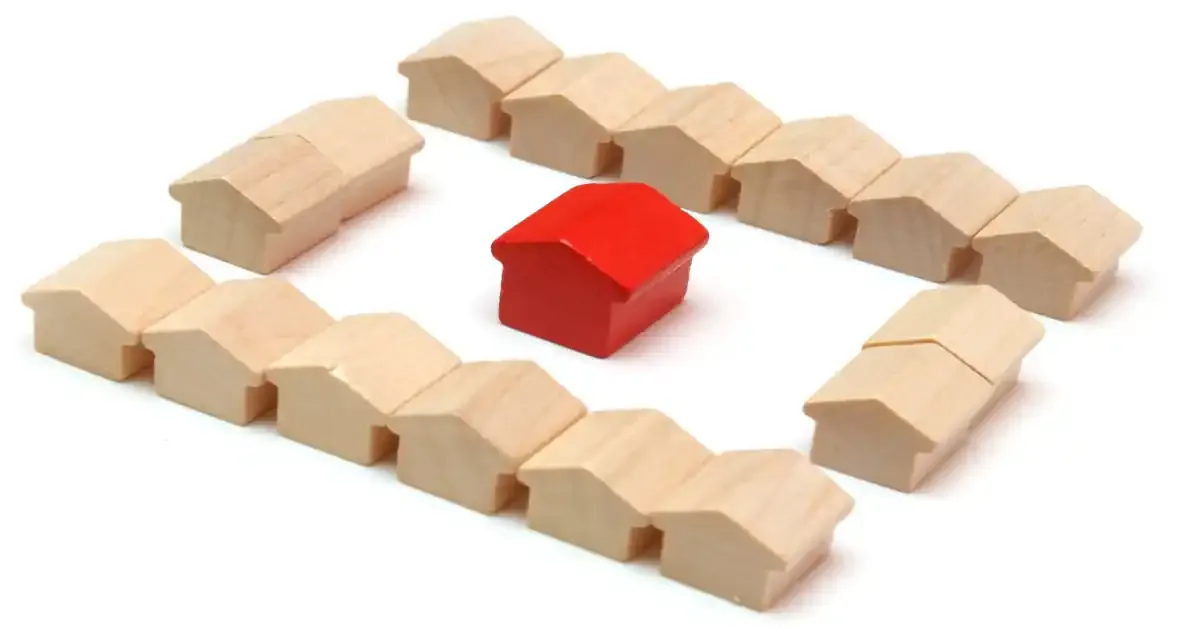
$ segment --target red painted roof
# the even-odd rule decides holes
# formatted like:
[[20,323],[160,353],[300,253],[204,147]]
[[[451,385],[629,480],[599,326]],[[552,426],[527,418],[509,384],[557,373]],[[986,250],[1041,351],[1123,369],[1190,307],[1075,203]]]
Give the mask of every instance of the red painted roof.
[[599,271],[613,280],[624,298],[628,298],[656,277],[679,266],[706,245],[709,235],[704,226],[648,184],[630,182],[588,183],[574,187],[516,225],[492,243],[492,254],[504,264],[509,249],[529,245],[562,244],[575,251]]

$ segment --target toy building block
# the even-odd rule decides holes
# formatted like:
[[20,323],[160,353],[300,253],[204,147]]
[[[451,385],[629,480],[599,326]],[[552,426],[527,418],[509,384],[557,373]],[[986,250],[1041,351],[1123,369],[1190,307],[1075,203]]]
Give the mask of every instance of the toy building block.
[[292,135],[302,138],[320,151],[349,179],[348,185],[341,191],[337,202],[342,207],[342,220],[348,220],[405,189],[408,184],[412,156],[424,148],[424,138],[402,117],[377,97],[368,96],[321,101],[260,133],[256,138],[265,138]]
[[970,242],[975,235],[1017,197],[1017,189],[973,156],[961,153],[904,158],[863,190],[849,205],[848,212],[859,221],[852,253],[857,259],[935,282],[944,282],[961,273],[971,262]]
[[655,527],[663,531],[663,544],[660,570],[664,576],[756,610],[767,610],[828,553],[836,526],[852,511],[854,500],[799,452],[792,450],[731,451],[714,457],[656,507],[651,519]]
[[804,411],[817,422],[812,449],[812,461],[818,465],[901,491],[914,491],[1014,386],[1023,359],[1042,338],[1045,331],[1036,318],[987,285],[943,287],[918,293],[865,342],[862,351],[808,400]]
[[734,162],[781,125],[780,118],[732,82],[715,84],[680,88],[662,95],[624,125],[615,135],[615,141],[623,150],[622,179],[650,183],[678,205],[697,212],[710,212],[737,196],[737,182],[729,175]]
[[265,379],[265,368],[307,339],[332,324],[334,319],[287,281],[276,276],[220,283],[146,329],[142,341],[155,355],[154,386],[161,396],[232,423],[244,425],[276,406],[276,388]]
[[852,199],[900,159],[900,153],[881,137],[852,116],[840,116],[790,122],[777,129],[738,160],[732,170],[732,176],[741,184],[737,212],[740,221],[768,230],[816,244],[827,244],[853,229],[854,221],[846,209]]
[[1142,226],[1091,187],[1079,186],[1026,192],[974,237],[972,246],[983,257],[979,281],[997,288],[1015,303],[1030,311],[1067,321],[1085,309],[1112,280],[1117,271],[1120,258],[1140,237]]
[[362,465],[371,465],[396,451],[397,438],[389,428],[390,413],[461,363],[459,358],[406,316],[396,313],[354,315],[344,318],[316,333],[266,368],[266,377],[278,390],[277,428],[282,436]]
[[518,471],[518,479],[529,487],[528,524],[533,529],[619,561],[632,560],[659,539],[659,532],[651,525],[649,514],[668,494],[699,469],[711,456],[710,452],[667,416],[654,410],[598,411],[582,418],[525,463]]
[[571,174],[589,178],[614,170],[621,162],[621,152],[612,139],[614,131],[666,91],[665,86],[622,53],[606,53],[560,60],[503,99],[501,106],[511,117],[510,152],[512,156]]
[[465,363],[402,406],[394,415],[393,428],[405,443],[398,457],[397,474],[402,482],[483,513],[495,513],[513,501],[523,491],[516,479],[518,467],[585,414],[585,406],[535,363],[527,360]]
[[149,326],[211,288],[215,283],[179,251],[162,239],[137,239],[102,243],[38,282],[22,294],[22,302],[34,311],[34,345],[36,351],[81,369],[112,380],[124,380],[151,365],[154,357],[142,344],[142,333]]
[[338,193],[350,183],[347,176],[316,147],[299,136],[284,135],[251,140],[239,145],[170,185],[170,195],[180,203],[182,212],[181,235],[184,246],[251,271],[268,274],[335,233],[343,218]]
[[408,80],[408,118],[477,139],[491,139],[508,132],[509,118],[500,108],[501,99],[561,58],[564,53],[525,22],[515,17],[501,17],[460,24],[400,62],[398,69]]
[[492,254],[504,265],[498,318],[504,325],[601,359],[608,357],[676,306],[686,294],[692,258],[708,241],[708,232],[701,224],[651,187],[638,183],[590,183],[574,187],[509,230],[492,243]]

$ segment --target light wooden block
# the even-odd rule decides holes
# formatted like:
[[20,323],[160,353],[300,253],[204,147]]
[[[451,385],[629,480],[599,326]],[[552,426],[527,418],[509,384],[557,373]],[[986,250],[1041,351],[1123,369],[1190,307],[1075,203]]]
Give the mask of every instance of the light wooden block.
[[160,395],[186,406],[239,425],[246,425],[276,405],[276,389],[265,377],[266,367],[309,338],[333,323],[333,318],[285,279],[274,277],[230,281],[219,284],[147,328],[143,334],[143,343],[155,356],[154,385]]
[[533,529],[616,560],[628,561],[657,541],[658,534],[648,518],[652,508],[712,457],[710,452],[666,415],[653,410],[598,411],[582,418],[518,469],[518,479],[529,487],[528,524]]
[[142,335],[146,328],[213,287],[214,281],[167,242],[160,239],[135,239],[102,243],[36,283],[22,294],[22,302],[34,311],[34,347],[38,352],[97,375],[114,380],[124,380],[150,366],[154,355],[143,346]]
[[680,206],[698,212],[710,212],[736,197],[738,184],[730,175],[733,163],[782,124],[780,118],[732,82],[680,88],[663,94],[625,124],[614,136],[614,140],[623,150],[622,179],[650,184]]
[[914,491],[960,444],[1017,382],[1023,358],[1041,341],[1045,328],[1034,318],[989,286],[952,286],[920,292],[868,339],[860,353],[805,402],[804,412],[816,421],[811,460],[818,465],[901,491]]
[[338,194],[350,183],[349,178],[315,146],[298,136],[283,135],[251,140],[235,147],[172,184],[169,194],[182,205],[181,235],[184,246],[251,271],[266,275],[336,233],[343,218]]
[[336,202],[340,207],[343,221],[353,218],[406,188],[409,180],[411,158],[424,147],[424,138],[402,117],[377,97],[367,96],[328,100],[317,103],[258,134],[257,139],[291,135],[302,138],[322,153],[347,177],[348,183],[339,193]]
[[755,610],[766,611],[827,554],[837,525],[852,511],[854,500],[799,452],[792,450],[731,451],[714,457],[655,508],[650,520],[664,533],[660,570],[665,576]]
[[854,221],[846,209],[852,199],[900,159],[900,153],[881,137],[852,116],[841,116],[789,122],[777,129],[738,160],[732,170],[732,175],[741,185],[736,213],[742,222],[815,244],[826,244],[853,230]]
[[461,359],[408,317],[397,313],[357,314],[344,318],[320,331],[267,367],[266,376],[278,389],[277,427],[282,436],[362,465],[371,465],[396,451],[397,437],[388,427],[392,412],[457,366]]
[[560,60],[503,99],[501,107],[511,118],[510,154],[514,157],[578,176],[589,178],[619,168],[622,152],[613,141],[613,135],[619,127],[668,90],[660,82],[623,54],[605,53]]
[[937,282],[945,282],[961,273],[971,263],[971,239],[1016,198],[1018,193],[1015,187],[972,155],[959,153],[903,158],[854,198],[847,210],[858,222],[853,251],[855,258],[903,273]]
[[540,367],[529,360],[465,363],[402,406],[394,415],[393,424],[403,443],[397,462],[398,477],[402,482],[488,515],[505,507],[522,492],[516,478],[517,468],[584,415],[587,408]]
[[469,22],[456,26],[415,52],[398,64],[398,71],[408,79],[408,118],[463,135],[486,140],[508,133],[510,119],[500,108],[501,99],[563,57],[562,51],[525,22],[515,17],[508,16]]
[[995,287],[1024,309],[1059,319],[1068,320],[1079,314],[1110,284],[1118,269],[1120,258],[1141,236],[1142,226],[1106,198],[1090,187],[1078,186],[1034,191],[1023,194],[975,236],[972,246],[983,257],[979,281]]

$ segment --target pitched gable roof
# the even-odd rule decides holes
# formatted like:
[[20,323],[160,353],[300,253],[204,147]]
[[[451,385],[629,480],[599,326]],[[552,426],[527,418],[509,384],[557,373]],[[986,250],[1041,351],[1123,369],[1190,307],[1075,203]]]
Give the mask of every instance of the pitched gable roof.
[[286,280],[277,276],[229,281],[219,284],[145,330],[146,336],[162,336],[193,333],[201,333],[209,337],[252,375],[260,376],[267,366],[325,327],[333,323],[332,317]]
[[377,97],[369,96],[321,101],[257,134],[256,138],[267,138],[285,135],[295,135],[310,143],[351,179],[356,178],[385,162],[405,154],[411,154],[423,149],[424,139],[410,124]]
[[527,479],[532,475],[556,472],[584,472],[607,487],[613,495],[635,512],[645,515],[673,488],[680,483],[711,455],[704,447],[666,415],[654,410],[598,411],[585,416],[535,455],[520,468],[521,476]]
[[227,185],[231,191],[247,201],[274,227],[279,228],[317,203],[325,201],[349,183],[349,177],[323,153],[300,136],[282,135],[251,140],[238,145],[173,183],[170,190],[172,197],[182,202],[189,186],[217,183]]
[[852,116],[838,116],[788,122],[778,128],[736,161],[736,168],[790,161],[801,165],[848,200],[860,191],[885,169],[900,159],[900,153],[885,140]]
[[962,237],[968,239],[980,230],[1017,196],[1018,192],[1014,186],[974,156],[965,152],[903,158],[853,199],[850,209],[851,214],[861,217],[872,201],[912,198],[918,199]]
[[213,286],[215,282],[180,252],[163,239],[133,239],[102,243],[33,285],[22,294],[22,302],[36,308],[58,294],[72,293],[81,295],[122,328],[134,340],[141,331]]
[[461,23],[407,57],[398,65],[402,74],[413,66],[432,61],[456,60],[478,73],[480,77],[501,93],[509,93],[531,76],[562,57],[562,51],[524,21],[515,17],[508,16]]
[[585,405],[559,384],[543,369],[532,361],[494,361],[463,364],[426,389],[394,413],[402,433],[406,421],[442,416],[455,416],[507,459],[513,468],[541,448],[586,411]]
[[756,143],[781,124],[779,117],[734,83],[721,83],[680,88],[665,93],[621,127],[620,134],[669,128],[677,129],[707,151],[718,161],[731,165]]
[[513,248],[530,245],[562,245],[574,251],[611,281],[617,293],[624,299],[630,298],[653,279],[689,259],[708,242],[708,232],[700,223],[652,187],[641,183],[589,183],[574,187],[516,225],[492,243],[492,254],[503,263],[508,263]]
[[996,383],[1044,337],[1044,327],[1033,315],[1023,310],[994,288],[986,285],[940,287],[919,292],[894,314],[864,343],[864,348],[880,346],[926,343],[938,344],[990,382]]
[[268,367],[269,372],[296,370],[318,370],[343,383],[380,412],[389,413],[458,364],[461,359],[409,318],[399,313],[354,314],[340,320],[304,341]]
[[991,397],[993,385],[940,345],[925,343],[874,347],[863,350],[819,389],[805,404],[805,413],[818,421],[846,419],[870,413],[882,412],[910,427],[923,443],[925,451],[949,440],[965,426],[963,421],[974,415]]
[[804,553],[822,542],[853,507],[853,499],[800,452],[793,450],[730,451],[716,456],[656,506],[653,516],[656,526],[662,521],[669,535],[672,523],[685,523],[691,518],[713,514],[724,517],[762,549],[765,557],[776,568],[783,568],[796,556]]
[[567,101],[608,132],[612,132],[666,91],[665,86],[626,56],[619,53],[604,53],[560,60],[504,98],[505,109],[528,102],[559,98]]
[[1042,190],[1024,193],[974,237],[976,242],[986,246],[989,241],[1012,237],[1042,237],[1064,253],[1083,271],[1094,277],[1114,266],[1118,259],[1139,239],[1142,229],[1139,223],[1091,187],[1077,186]]

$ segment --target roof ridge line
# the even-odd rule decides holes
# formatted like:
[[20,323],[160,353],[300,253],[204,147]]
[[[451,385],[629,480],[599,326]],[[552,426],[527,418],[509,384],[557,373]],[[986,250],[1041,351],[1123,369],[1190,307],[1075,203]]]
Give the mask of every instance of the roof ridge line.
[[862,346],[862,350],[878,347],[885,347],[908,346],[930,344],[940,347],[988,383],[995,386],[998,383],[990,378],[964,359],[954,351],[935,339],[922,338],[920,339],[898,340],[884,340],[868,341]]

